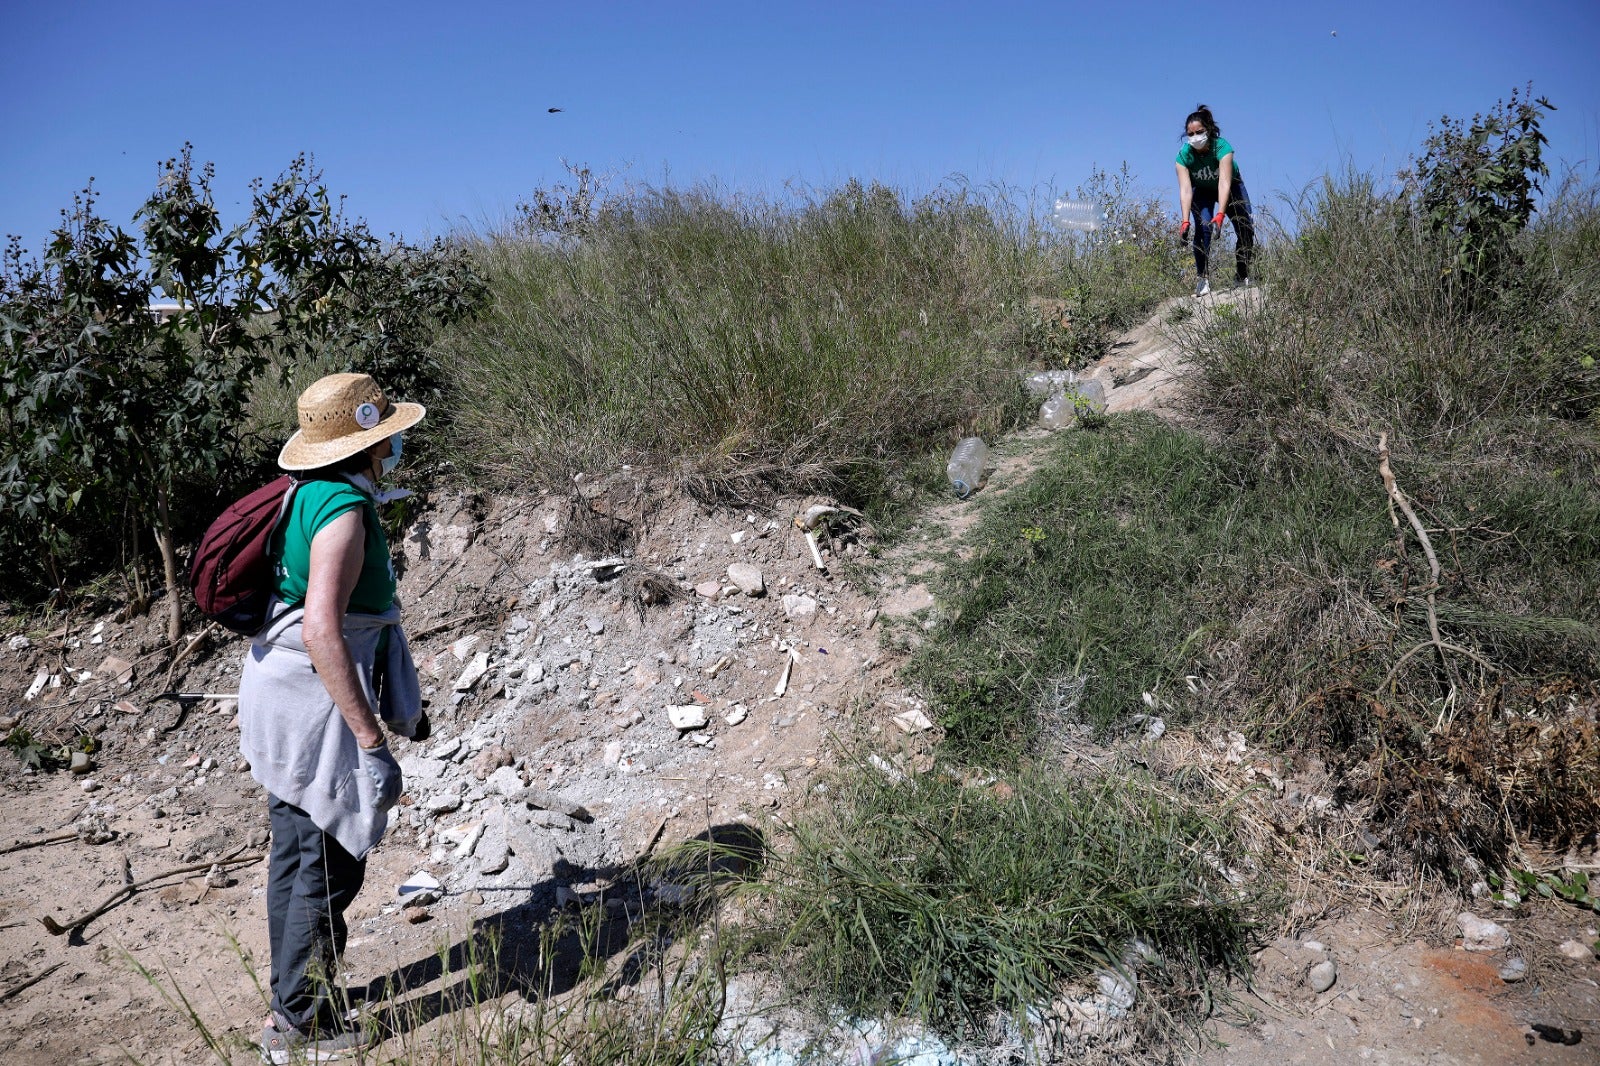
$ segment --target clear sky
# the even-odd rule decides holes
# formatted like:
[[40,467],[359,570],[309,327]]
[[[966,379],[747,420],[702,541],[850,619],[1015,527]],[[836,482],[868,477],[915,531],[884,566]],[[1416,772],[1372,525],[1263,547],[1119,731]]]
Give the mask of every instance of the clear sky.
[[1269,200],[1346,164],[1390,174],[1404,164],[1441,113],[1468,117],[1529,80],[1561,110],[1546,121],[1551,156],[1594,174],[1600,167],[1600,0],[1202,3],[920,3],[474,2],[117,2],[0,0],[0,229],[38,247],[75,189],[94,176],[106,215],[124,226],[153,185],[158,162],[192,140],[198,159],[216,162],[218,200],[230,211],[252,177],[276,175],[298,151],[313,152],[332,188],[377,229],[416,237],[503,217],[531,188],[563,179],[562,158],[647,183],[712,181],[729,190],[778,191],[788,182],[819,188],[856,175],[921,193],[950,175],[1065,193],[1097,166],[1129,164],[1145,187],[1168,191],[1183,116],[1200,100],[1212,105],[1256,201]]

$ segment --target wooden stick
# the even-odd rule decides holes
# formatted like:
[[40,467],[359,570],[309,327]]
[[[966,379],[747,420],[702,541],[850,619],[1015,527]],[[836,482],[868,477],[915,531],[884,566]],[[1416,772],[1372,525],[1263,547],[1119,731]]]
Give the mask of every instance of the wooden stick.
[[19,851],[67,841],[78,838],[78,834],[75,830],[36,839],[19,842],[0,850],[0,855],[10,854]]
[[57,936],[81,929],[93,920],[111,909],[126,898],[130,898],[141,888],[164,879],[186,873],[208,870],[213,866],[229,867],[243,865],[258,861],[264,857],[260,852],[247,855],[225,858],[215,862],[207,862],[170,869],[124,886],[111,895],[99,906],[81,917],[63,924],[50,915],[42,916],[41,922],[49,933]]
[[1435,592],[1440,582],[1440,565],[1426,530],[1403,493],[1398,486],[1389,462],[1390,457],[1386,433],[1381,433],[1378,447],[1379,471],[1390,499],[1405,514],[1423,549],[1430,567],[1431,583],[1426,596],[1426,608],[1430,634],[1441,661],[1445,660],[1445,645],[1440,635],[1435,605]]
[[14,996],[46,978],[61,967],[63,963],[59,962],[48,967],[37,974],[0,993],[0,1002],[5,1002]]

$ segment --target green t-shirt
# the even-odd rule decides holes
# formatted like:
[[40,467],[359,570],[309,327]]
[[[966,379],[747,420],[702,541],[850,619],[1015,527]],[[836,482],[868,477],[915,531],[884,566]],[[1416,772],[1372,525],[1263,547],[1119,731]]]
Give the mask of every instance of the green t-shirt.
[[[1175,161],[1188,169],[1193,187],[1197,190],[1210,194],[1214,200],[1219,192],[1220,164],[1221,158],[1234,152],[1233,146],[1224,138],[1218,135],[1204,153],[1197,153],[1186,143],[1182,144]],[[1237,183],[1242,182],[1242,174],[1235,158],[1232,169],[1233,181]]]
[[282,603],[295,608],[303,604],[307,588],[311,541],[327,524],[353,508],[364,507],[365,558],[346,613],[384,613],[392,605],[396,587],[391,557],[374,501],[355,486],[342,480],[305,480],[295,491],[291,511],[273,536],[273,552],[277,560],[275,592]]

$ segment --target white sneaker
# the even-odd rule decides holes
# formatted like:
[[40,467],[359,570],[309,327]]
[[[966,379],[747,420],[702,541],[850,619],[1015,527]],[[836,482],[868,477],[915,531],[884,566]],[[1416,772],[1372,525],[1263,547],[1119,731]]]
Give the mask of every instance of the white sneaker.
[[1235,280],[1234,289],[1249,289],[1254,287],[1253,279],[1247,278]]
[[1194,294],[1195,298],[1199,298],[1208,295],[1211,290],[1208,279],[1204,276],[1200,276],[1196,282]]

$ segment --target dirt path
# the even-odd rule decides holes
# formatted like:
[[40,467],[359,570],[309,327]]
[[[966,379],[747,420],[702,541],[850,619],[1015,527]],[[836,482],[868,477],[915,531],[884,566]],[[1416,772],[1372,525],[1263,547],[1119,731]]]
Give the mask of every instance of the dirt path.
[[[401,591],[437,730],[425,745],[397,744],[407,772],[407,800],[369,864],[367,884],[353,908],[345,980],[355,988],[395,981],[412,1004],[460,984],[465,949],[491,930],[504,943],[494,966],[504,987],[526,994],[548,978],[563,989],[574,976],[540,969],[537,934],[552,914],[583,900],[603,905],[605,942],[618,944],[641,902],[673,904],[678,888],[633,876],[639,856],[706,833],[731,841],[773,837],[844,737],[903,767],[918,762],[932,740],[879,632],[934,606],[924,582],[983,506],[1033,470],[1046,435],[1034,430],[1004,441],[985,492],[931,509],[921,533],[874,564],[867,562],[872,533],[846,514],[829,514],[818,544],[828,568],[820,571],[794,518],[822,500],[785,500],[769,512],[703,508],[618,477],[583,484],[581,504],[554,497],[432,499],[400,549]],[[0,756],[0,846],[39,841],[81,824],[87,837],[20,850],[0,858],[0,1057],[4,1063],[196,1062],[208,1053],[196,1025],[172,999],[175,988],[238,1062],[250,1062],[264,1007],[251,970],[265,970],[264,863],[182,873],[145,887],[73,936],[51,936],[40,919],[79,916],[134,879],[260,851],[267,838],[264,796],[239,762],[232,704],[202,700],[180,720],[173,704],[154,702],[167,672],[157,619],[103,617],[0,644],[0,709],[35,736],[56,743],[87,733],[100,744],[85,774],[31,772]],[[1444,924],[1398,935],[1381,912],[1350,911],[1308,929],[1338,964],[1339,981],[1321,997],[1305,990],[1295,945],[1285,942],[1262,953],[1275,1005],[1244,1027],[1213,1030],[1233,1047],[1201,1056],[1200,1063],[1593,1062],[1592,1034],[1577,1048],[1522,1043],[1524,1021],[1595,1016],[1594,963],[1567,962],[1549,948],[1559,929],[1509,923],[1530,975],[1516,987],[1483,979],[1483,967],[1506,959],[1454,951]],[[1167,408],[1183,364],[1161,331],[1174,303],[1122,340],[1098,369],[1113,411]],[[173,687],[212,694],[235,692],[242,641],[210,640],[175,672]],[[395,889],[421,872],[441,882],[437,900],[402,908]],[[758,570],[761,592],[739,591],[730,565]],[[600,542],[625,528],[634,533],[625,551]]]

